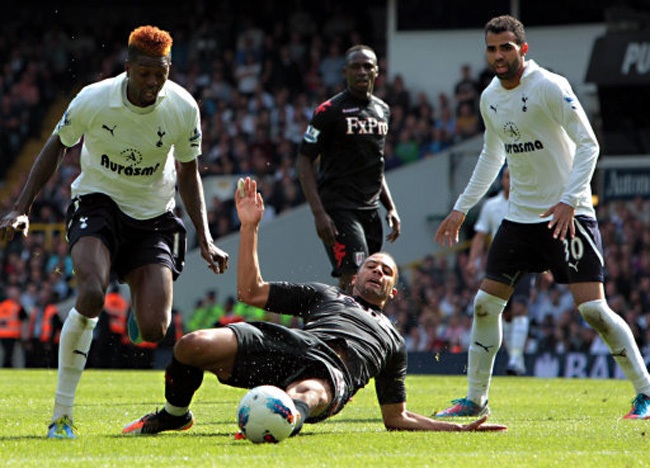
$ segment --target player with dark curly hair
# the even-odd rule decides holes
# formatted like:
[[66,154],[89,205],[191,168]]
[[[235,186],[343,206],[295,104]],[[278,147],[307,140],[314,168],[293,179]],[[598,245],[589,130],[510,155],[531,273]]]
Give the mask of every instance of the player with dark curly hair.
[[29,224],[28,216],[34,199],[57,169],[68,149],[82,141],[80,174],[71,185],[72,199],[67,214],[66,227],[77,284],[77,298],[64,323],[60,340],[57,387],[52,421],[47,437],[67,439],[77,437],[72,412],[77,387],[88,356],[95,327],[104,304],[104,297],[113,276],[129,286],[134,312],[128,331],[133,341],[157,342],[164,338],[171,319],[173,282],[181,272],[184,264],[186,230],[182,220],[174,214],[176,185],[186,210],[196,229],[201,254],[213,272],[222,274],[228,267],[228,255],[214,244],[208,228],[205,203],[197,160],[201,150],[201,129],[199,108],[191,94],[168,78],[171,62],[172,39],[169,33],[152,26],[141,26],[129,35],[125,73],[84,87],[71,102],[35,161],[27,181],[12,210],[0,222],[0,240],[11,240],[17,230],[27,235]]
[[510,173],[510,192],[507,210],[489,249],[485,276],[475,297],[467,370],[468,396],[453,400],[453,405],[436,413],[437,418],[475,416],[489,413],[488,396],[496,354],[502,343],[501,317],[508,301],[525,274],[550,271],[557,283],[567,284],[581,317],[596,331],[607,345],[613,358],[632,384],[636,395],[626,419],[650,419],[650,376],[631,329],[622,317],[609,306],[604,289],[605,273],[601,236],[592,199],[591,182],[599,154],[599,144],[586,114],[567,79],[545,69],[526,57],[529,49],[523,24],[509,14],[490,19],[485,26],[485,51],[488,67],[496,75],[480,97],[480,109],[486,128],[483,148],[468,184],[456,201],[452,211],[441,223],[434,238],[443,246],[451,246],[458,241],[459,231],[467,213],[487,191],[506,160]]

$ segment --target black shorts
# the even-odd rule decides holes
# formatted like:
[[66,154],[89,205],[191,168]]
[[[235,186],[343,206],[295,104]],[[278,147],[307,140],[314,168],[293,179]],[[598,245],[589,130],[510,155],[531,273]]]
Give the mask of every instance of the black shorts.
[[336,210],[328,213],[335,224],[339,233],[334,246],[325,246],[332,268],[332,277],[338,277],[346,273],[355,274],[366,257],[381,250],[383,239],[383,228],[379,210]]
[[111,254],[112,270],[122,282],[129,272],[138,267],[150,264],[161,264],[167,266],[172,272],[174,280],[180,275],[184,265],[186,246],[186,230],[182,221],[171,212],[146,220],[138,220],[130,217],[123,213],[112,199],[106,195],[97,193],[74,197],[68,208],[66,218],[66,235],[71,248],[81,237],[90,236],[98,238],[105,244]]
[[503,221],[492,243],[488,254],[486,270],[486,278],[513,286],[527,273],[549,271],[553,274],[554,280],[559,283],[604,282],[604,264],[601,238],[596,219],[578,215],[574,220],[576,237],[563,240],[554,239],[547,222],[531,224],[515,223],[507,220]]
[[240,388],[253,388],[260,385],[273,385],[283,389],[295,381],[313,378],[323,379],[329,382],[332,388],[333,398],[328,408],[320,414],[305,421],[309,423],[319,422],[339,412],[351,398],[350,390],[351,386],[345,367],[334,351],[319,339],[301,330],[288,328],[271,322],[239,322],[226,325],[234,331],[238,344],[238,351],[231,377],[221,383]]

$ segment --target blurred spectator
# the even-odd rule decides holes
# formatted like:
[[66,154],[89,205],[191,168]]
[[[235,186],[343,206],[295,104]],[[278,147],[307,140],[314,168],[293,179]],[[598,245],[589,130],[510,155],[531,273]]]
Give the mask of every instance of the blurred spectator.
[[130,307],[130,303],[121,292],[118,284],[112,283],[105,298],[104,311],[100,316],[94,335],[93,344],[91,348],[89,361],[94,367],[116,369],[129,367],[129,363],[125,361],[127,353],[126,347],[130,344],[127,335],[127,320]]
[[261,82],[262,64],[257,56],[251,51],[247,51],[244,56],[243,61],[235,66],[234,73],[238,91],[243,95],[247,97],[251,97]]
[[345,64],[345,57],[338,41],[332,41],[327,48],[327,54],[320,59],[319,73],[322,80],[322,84],[326,87],[329,94],[334,94],[342,90],[344,84],[343,67]]
[[187,327],[188,331],[193,331],[201,329],[213,328],[225,314],[225,311],[222,305],[218,303],[218,294],[216,290],[211,290],[207,292],[202,300],[198,301],[195,309],[191,315],[187,323]]
[[15,286],[6,287],[6,293],[5,297],[0,303],[0,345],[2,348],[3,361],[2,368],[10,368],[14,366],[14,357],[16,346],[22,339],[24,325],[29,317],[27,313],[21,304],[20,299],[20,289]]
[[457,106],[456,125],[455,133],[460,140],[464,140],[476,136],[480,131],[480,123],[478,114],[471,106],[470,102],[462,102]]
[[394,146],[394,153],[399,161],[399,165],[409,164],[415,161],[419,158],[420,150],[418,145],[410,128],[404,128],[399,132],[399,137]]
[[472,75],[472,69],[470,64],[462,64],[460,71],[461,75],[459,81],[457,81],[454,87],[454,97],[458,108],[464,104],[468,104],[470,108],[471,113],[476,113],[478,106],[477,106],[480,93],[480,86],[477,80]]
[[411,96],[405,85],[403,76],[400,74],[396,74],[393,79],[388,89],[388,93],[386,97],[387,103],[393,107],[396,106],[401,106],[406,111],[410,110],[411,106]]
[[449,107],[440,107],[438,113],[438,115],[435,120],[435,125],[440,131],[441,140],[445,146],[449,146],[455,143],[457,135],[456,118]]
[[33,308],[29,313],[29,323],[24,346],[26,350],[26,367],[33,368],[43,367],[48,368],[56,368],[57,366],[59,337],[63,322],[61,318],[56,304],[59,299],[51,289],[47,283],[42,283],[38,292],[37,301]]

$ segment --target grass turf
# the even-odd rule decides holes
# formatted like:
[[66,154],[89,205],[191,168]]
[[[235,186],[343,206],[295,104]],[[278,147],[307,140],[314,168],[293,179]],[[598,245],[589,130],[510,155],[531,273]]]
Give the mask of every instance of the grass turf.
[[[56,383],[56,370],[0,370],[0,466],[32,467],[197,466],[302,466],[362,467],[367,466],[564,466],[580,467],[605,466],[648,466],[650,421],[628,421],[620,418],[630,410],[633,391],[629,382],[620,380],[544,379],[513,377],[494,377],[490,396],[491,422],[509,425],[509,431],[502,433],[455,433],[387,432],[383,427],[372,384],[360,391],[340,414],[323,423],[305,426],[301,435],[276,445],[255,445],[233,437],[236,431],[235,408],[245,391],[220,385],[214,376],[207,374],[192,406],[197,422],[189,431],[140,437],[121,435],[123,425],[163,405],[163,371],[104,371],[89,369],[83,374],[76,399],[75,422],[81,433],[77,440],[49,440],[45,436],[50,417]],[[409,376],[407,380],[408,409],[428,415],[449,405],[451,399],[465,395],[466,379],[462,376]]]

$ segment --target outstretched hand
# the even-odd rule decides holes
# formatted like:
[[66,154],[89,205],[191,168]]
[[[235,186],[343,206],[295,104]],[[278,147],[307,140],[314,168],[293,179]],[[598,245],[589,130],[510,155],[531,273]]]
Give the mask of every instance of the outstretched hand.
[[245,179],[239,179],[235,195],[235,200],[236,208],[242,227],[249,226],[258,226],[264,213],[264,202],[261,194],[257,192],[257,183],[249,177]]
[[468,424],[463,425],[461,429],[463,431],[481,431],[486,432],[503,431],[507,431],[507,426],[498,424],[484,424],[489,416],[486,415]]

